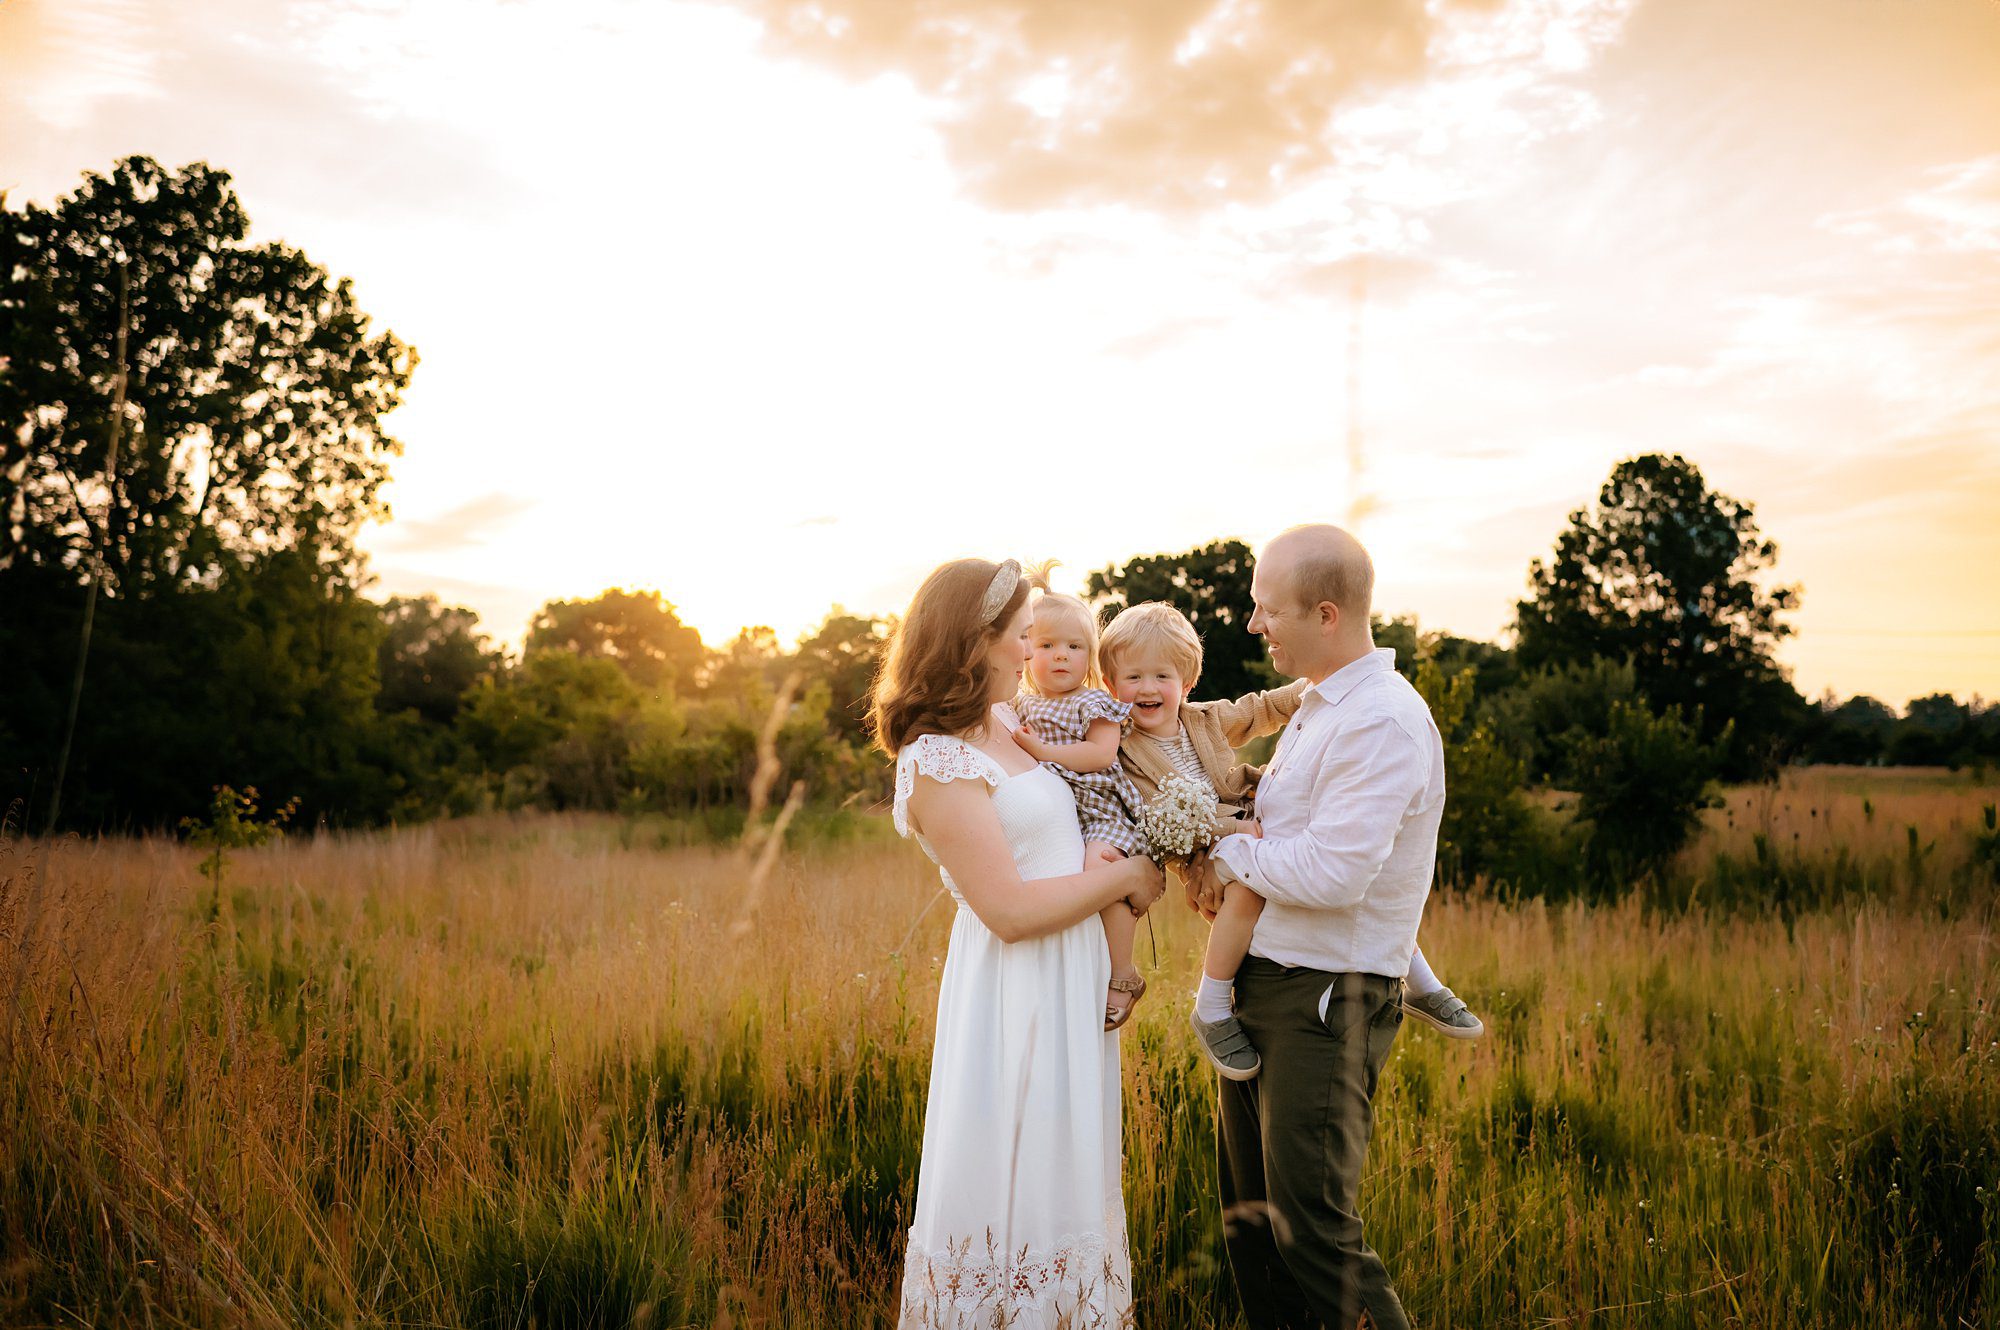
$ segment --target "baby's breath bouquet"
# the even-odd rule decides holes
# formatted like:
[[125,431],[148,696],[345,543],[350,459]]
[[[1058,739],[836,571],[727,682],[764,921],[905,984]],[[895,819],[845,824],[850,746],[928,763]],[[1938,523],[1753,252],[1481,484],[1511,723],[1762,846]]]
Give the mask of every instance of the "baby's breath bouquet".
[[1185,867],[1195,853],[1213,844],[1218,805],[1215,795],[1196,780],[1174,773],[1161,782],[1160,793],[1139,812],[1138,826],[1147,843],[1149,854],[1158,864]]

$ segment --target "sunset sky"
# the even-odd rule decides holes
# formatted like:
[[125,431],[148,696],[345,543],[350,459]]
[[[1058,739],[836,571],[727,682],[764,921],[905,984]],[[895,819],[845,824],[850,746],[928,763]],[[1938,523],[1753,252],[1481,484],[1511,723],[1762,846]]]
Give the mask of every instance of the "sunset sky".
[[380,595],[436,591],[512,643],[543,600],[658,586],[714,646],[752,622],[795,637],[832,606],[897,612],[927,568],[957,554],[1062,559],[1071,586],[1110,561],[1318,520],[1353,521],[1377,557],[1379,609],[1476,637],[1499,633],[1534,558],[1623,456],[1682,451],[1723,491],[1750,500],[1804,601],[1784,658],[1807,693],[2000,692],[2000,0],[1493,0],[1479,3],[1031,0],[643,2],[639,0],[0,0],[0,189],[46,203],[127,153],[230,170],[259,235],[300,245],[423,357],[395,429],[394,521],[367,536]]

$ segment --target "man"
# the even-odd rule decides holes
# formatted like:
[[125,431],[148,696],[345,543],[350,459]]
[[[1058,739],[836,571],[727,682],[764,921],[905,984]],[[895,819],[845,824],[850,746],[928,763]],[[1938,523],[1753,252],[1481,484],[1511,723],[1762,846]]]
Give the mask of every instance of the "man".
[[1264,638],[1276,669],[1312,683],[1259,785],[1256,803],[1262,834],[1225,836],[1187,875],[1190,903],[1212,911],[1225,881],[1242,881],[1266,900],[1236,984],[1237,1018],[1263,1060],[1257,1080],[1220,1080],[1219,1171],[1226,1241],[1236,1282],[1251,1327],[1403,1330],[1409,1323],[1381,1260],[1365,1242],[1356,1208],[1378,1075],[1402,1020],[1403,985],[1432,876],[1445,791],[1442,741],[1424,701],[1394,669],[1394,650],[1374,648],[1370,627],[1373,566],[1358,540],[1337,527],[1295,526],[1274,539],[1259,556],[1252,582],[1255,610],[1248,627]]

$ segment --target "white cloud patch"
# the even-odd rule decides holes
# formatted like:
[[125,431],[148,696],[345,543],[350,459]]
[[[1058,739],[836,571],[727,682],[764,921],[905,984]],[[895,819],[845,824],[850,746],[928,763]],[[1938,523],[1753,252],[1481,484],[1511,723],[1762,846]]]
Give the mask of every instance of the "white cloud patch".
[[514,519],[536,508],[536,500],[501,492],[489,492],[458,505],[437,516],[428,518],[402,517],[386,530],[381,541],[381,548],[404,552],[442,552],[487,544],[509,526]]

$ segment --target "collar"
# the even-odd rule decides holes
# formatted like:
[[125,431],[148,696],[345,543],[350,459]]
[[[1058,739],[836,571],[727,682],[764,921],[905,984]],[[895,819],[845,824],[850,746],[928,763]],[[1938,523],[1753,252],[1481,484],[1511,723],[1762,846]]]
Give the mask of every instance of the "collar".
[[1387,646],[1374,648],[1367,654],[1344,666],[1308,690],[1308,695],[1316,694],[1329,704],[1338,704],[1362,681],[1372,675],[1395,671],[1396,649]]

